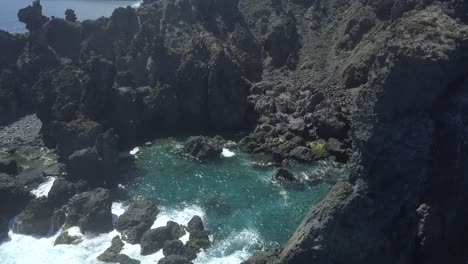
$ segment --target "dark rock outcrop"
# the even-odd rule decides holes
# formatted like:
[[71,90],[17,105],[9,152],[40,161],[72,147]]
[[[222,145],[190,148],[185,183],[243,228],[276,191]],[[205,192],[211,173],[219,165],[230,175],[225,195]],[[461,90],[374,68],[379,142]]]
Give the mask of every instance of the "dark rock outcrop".
[[92,191],[81,193],[72,197],[68,205],[68,212],[66,220],[66,224],[73,226],[78,226],[83,233],[91,232],[92,233],[104,233],[112,230],[113,228],[111,206],[112,208],[112,202],[110,190],[99,188]]
[[192,262],[181,256],[177,255],[170,255],[172,256],[167,256],[163,258],[158,261],[158,264],[193,264]]
[[75,194],[80,193],[86,191],[87,187],[86,183],[81,181],[75,183],[67,181],[63,179],[56,179],[53,184],[48,194],[48,198],[51,203],[57,208],[68,203],[69,199],[73,197]]
[[181,256],[185,258],[190,261],[190,260],[194,260],[197,256],[197,252],[188,246],[184,245],[184,243],[178,239],[174,240],[172,240],[164,242],[163,252],[164,256],[168,257],[174,255]]
[[0,173],[0,215],[5,218],[9,219],[20,212],[29,202],[33,198],[29,191],[22,186],[18,181],[18,180],[8,175]]
[[222,151],[222,146],[216,145],[214,141],[213,142],[210,138],[198,136],[196,137],[190,137],[184,144],[183,151],[192,157],[200,161],[210,161],[215,160],[220,158]]
[[0,217],[0,243],[5,240],[8,239],[9,225],[9,221],[6,219],[2,217]]
[[11,175],[16,175],[18,172],[18,166],[15,160],[13,159],[4,159],[0,160],[0,173],[3,173]]
[[28,235],[33,235],[44,236],[58,230],[51,230],[52,223],[51,219],[54,212],[53,206],[52,206],[46,197],[41,197],[31,201],[21,214],[18,215],[14,223],[14,227],[13,228],[15,232]]
[[281,184],[286,185],[295,184],[299,184],[301,183],[300,180],[295,177],[293,173],[284,168],[278,168],[280,169],[276,169],[272,178],[275,181]]
[[166,241],[170,241],[182,237],[185,233],[184,229],[178,224],[174,222],[169,221],[166,226],[160,227],[146,231],[143,235],[140,241],[141,249],[141,255],[148,255],[154,253],[163,248]]
[[189,254],[188,256],[195,255],[199,253],[201,249],[206,249],[210,247],[211,243],[209,239],[209,231],[205,230],[202,220],[199,216],[194,216],[187,224],[187,230],[190,234],[189,236],[189,240],[186,245],[186,249]]
[[71,235],[66,231],[64,231],[57,237],[54,243],[54,246],[59,245],[76,245],[82,242],[83,240],[83,238],[79,236],[75,236]]
[[142,263],[138,260],[136,260],[131,258],[124,254],[119,253],[123,250],[124,244],[121,240],[119,236],[117,236],[113,238],[111,242],[111,246],[108,248],[100,255],[96,258],[100,261],[112,263],[127,264],[137,264]]
[[121,232],[123,240],[133,244],[139,243],[143,233],[150,229],[154,222],[159,211],[155,204],[150,201],[144,200],[143,200],[132,203],[130,206],[115,222],[115,227],[117,231]]
[[[336,184],[327,197],[310,211],[292,238],[281,248],[256,255],[245,263],[367,263],[461,263],[467,259],[465,251],[467,215],[461,206],[468,198],[462,190],[467,186],[465,161],[467,156],[464,112],[466,108],[467,78],[465,68],[468,61],[467,24],[454,8],[458,1],[382,1],[359,2],[320,1],[320,5],[314,6],[310,18],[317,29],[307,46],[343,39],[342,44],[313,48],[325,59],[327,50],[333,52],[334,59],[323,64],[312,57],[307,63],[331,68],[323,73],[329,76],[344,76],[335,84],[337,96],[340,87],[350,89],[341,102],[334,96],[333,109],[321,102],[312,118],[316,123],[316,135],[324,140],[333,138],[348,145],[347,133],[353,143],[353,153],[348,162],[346,173],[348,177]],[[331,141],[325,149],[336,157],[346,147]],[[333,25],[335,29],[341,26],[343,30],[321,31]],[[324,100],[329,100],[331,95],[327,93]],[[341,75],[335,71],[341,67]],[[355,105],[348,100],[355,99]]]

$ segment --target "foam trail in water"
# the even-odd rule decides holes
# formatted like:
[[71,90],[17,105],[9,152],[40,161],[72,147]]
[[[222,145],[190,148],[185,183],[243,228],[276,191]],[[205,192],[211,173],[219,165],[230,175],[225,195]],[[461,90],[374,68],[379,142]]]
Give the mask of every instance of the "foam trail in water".
[[[65,263],[70,264],[96,264],[101,263],[96,258],[110,246],[112,238],[120,234],[115,230],[109,233],[95,236],[82,235],[78,227],[73,227],[67,230],[70,235],[79,236],[83,236],[83,242],[77,245],[60,245],[54,246],[54,242],[60,231],[52,237],[40,238],[16,234],[11,231],[9,233],[11,240],[0,245],[0,259],[2,264],[27,264],[34,263],[61,264]],[[226,239],[214,244],[213,247],[204,252],[200,253],[198,258],[193,262],[196,264],[236,264],[240,263],[248,258],[253,250],[261,248],[262,244],[260,235],[256,232],[252,230],[246,230],[232,235]],[[192,205],[182,209],[176,210],[163,207],[156,220],[152,228],[166,225],[167,221],[174,221],[180,224],[185,225],[193,216],[198,215],[203,219],[206,215],[200,207]],[[127,255],[132,258],[140,260],[142,264],[153,264],[164,257],[161,250],[154,254],[147,256],[140,256],[140,245],[132,245],[124,242],[124,247],[122,253]],[[120,203],[113,203],[112,208],[112,213],[116,216],[122,215],[128,207]],[[180,239],[185,243],[188,239],[188,233]]]
[[201,253],[195,261],[194,259],[194,264],[238,264],[249,258],[254,250],[262,249],[263,245],[263,241],[259,233],[254,230],[248,229],[244,229],[243,231],[234,233],[224,240],[214,244],[211,248]]
[[56,177],[47,177],[46,181],[41,184],[35,189],[31,191],[32,194],[37,197],[46,196],[48,196],[48,194],[52,187],[56,179]]

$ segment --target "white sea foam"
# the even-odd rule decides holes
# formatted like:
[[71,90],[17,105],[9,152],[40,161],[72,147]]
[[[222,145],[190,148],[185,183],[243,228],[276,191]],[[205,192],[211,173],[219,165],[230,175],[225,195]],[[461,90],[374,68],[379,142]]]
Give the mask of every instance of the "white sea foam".
[[31,191],[32,194],[37,197],[46,196],[48,196],[48,194],[52,187],[56,179],[56,177],[47,177],[46,181],[41,184],[35,189]]
[[129,153],[134,156],[136,156],[136,155],[140,150],[140,148],[138,147],[136,147],[129,152]]
[[193,262],[196,264],[238,264],[244,261],[251,256],[252,252],[263,247],[263,241],[260,235],[257,231],[250,229],[244,229],[243,231],[234,233],[226,239],[214,244],[211,248],[199,254],[198,258]]
[[226,148],[223,148],[221,156],[222,155],[224,157],[229,158],[235,156],[235,153],[232,151]]
[[[11,240],[0,245],[0,259],[2,264],[28,264],[32,263],[43,264],[61,264],[65,263],[70,264],[96,264],[101,263],[96,258],[110,246],[112,238],[120,234],[115,230],[109,233],[95,236],[83,235],[80,231],[78,227],[72,227],[67,230],[71,236],[83,236],[83,242],[77,245],[60,245],[54,246],[54,242],[60,231],[52,237],[40,238],[16,234],[11,231],[9,233]],[[199,254],[199,256],[193,263],[200,264],[236,264],[240,263],[249,257],[254,249],[258,249],[261,245],[261,238],[259,234],[253,230],[245,230],[228,237],[227,239],[214,244],[212,248]],[[198,206],[188,206],[184,208],[174,210],[167,208],[162,208],[152,228],[166,225],[167,221],[174,221],[180,224],[185,225],[193,216],[198,215],[203,219],[205,215],[204,211]],[[160,259],[164,257],[161,250],[154,254],[147,256],[140,256],[140,245],[132,245],[124,242],[124,246],[122,253],[127,255],[132,258],[140,260],[142,264],[154,264]],[[112,213],[117,216],[122,215],[128,207],[120,203],[113,203],[112,208]],[[185,243],[188,239],[188,234],[180,239]]]

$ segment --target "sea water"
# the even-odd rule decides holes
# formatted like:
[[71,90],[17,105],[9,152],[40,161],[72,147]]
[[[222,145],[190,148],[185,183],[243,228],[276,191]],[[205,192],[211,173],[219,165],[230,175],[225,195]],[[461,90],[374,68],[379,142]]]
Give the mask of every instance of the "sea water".
[[[302,180],[311,173],[327,169],[332,172],[327,180],[315,185],[306,184],[301,188],[290,188],[279,185],[271,180],[275,168],[257,164],[246,154],[233,147],[224,149],[220,160],[203,164],[180,154],[181,144],[177,140],[158,140],[151,146],[138,148],[135,166],[119,186],[133,199],[147,198],[157,203],[160,211],[152,228],[166,225],[167,221],[174,221],[183,225],[196,215],[200,216],[211,233],[212,246],[198,255],[195,264],[239,264],[257,251],[276,247],[289,239],[311,206],[323,198],[336,178],[341,174],[341,169],[322,164],[312,165],[291,164],[287,168]],[[100,254],[110,245],[112,237],[120,234],[116,231],[95,236],[81,234],[78,228],[72,227],[69,232],[75,235],[83,236],[83,242],[77,245],[62,245],[54,246],[54,241],[60,232],[51,237],[41,238],[16,234],[10,231],[10,240],[0,245],[0,259],[2,264],[24,264],[35,263],[60,264],[64,263],[71,264],[99,263],[96,258]],[[140,256],[140,246],[126,243],[122,253],[139,260],[144,264],[155,263],[163,257],[162,250],[149,256]],[[34,191],[35,196],[47,195],[55,178],[50,178]],[[128,202],[114,202],[112,208],[114,220],[128,208]],[[188,233],[180,240],[188,242]]]
[[[135,0],[40,0],[43,7],[43,14],[49,17],[53,16],[63,18],[65,17],[65,10],[69,8],[74,9],[79,20],[94,19],[104,16],[110,16],[115,8],[122,6],[138,6],[141,1]],[[0,5],[0,29],[6,31],[19,33],[26,32],[25,25],[19,21],[17,16],[18,10],[31,4],[33,0],[1,0]]]

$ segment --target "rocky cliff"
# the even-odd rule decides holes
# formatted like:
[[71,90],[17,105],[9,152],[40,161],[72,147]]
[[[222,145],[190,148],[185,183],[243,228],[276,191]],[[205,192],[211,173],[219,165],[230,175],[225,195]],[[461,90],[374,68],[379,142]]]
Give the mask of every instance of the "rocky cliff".
[[465,260],[467,212],[464,208],[468,196],[465,164],[467,160],[468,37],[468,2],[461,0],[290,0],[146,0],[140,9],[119,8],[108,18],[79,22],[69,9],[65,19],[43,17],[39,1],[20,11],[18,15],[30,31],[26,37],[1,32],[0,46],[6,55],[0,57],[0,112],[4,123],[25,111],[35,111],[43,123],[42,134],[47,145],[56,149],[71,176],[99,184],[111,180],[117,160],[118,150],[163,135],[206,133],[245,133],[239,144],[259,161],[280,163],[292,159],[307,162],[323,159],[332,159],[347,164],[347,178],[336,185],[325,200],[312,209],[290,241],[280,249],[256,255],[246,263],[461,263]]

